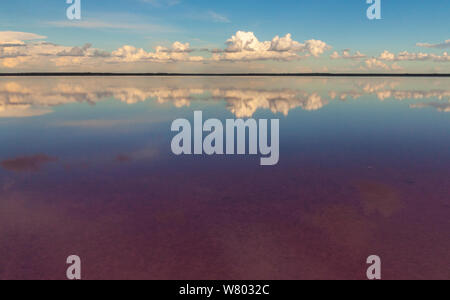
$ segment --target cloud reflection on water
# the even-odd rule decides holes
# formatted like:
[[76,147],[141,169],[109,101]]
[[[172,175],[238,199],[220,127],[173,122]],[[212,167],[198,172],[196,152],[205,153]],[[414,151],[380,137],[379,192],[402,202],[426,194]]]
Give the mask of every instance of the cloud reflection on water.
[[[170,104],[177,108],[187,107],[196,101],[203,101],[208,104],[216,104],[224,101],[228,110],[239,118],[251,117],[259,110],[270,110],[273,114],[280,113],[287,116],[291,110],[299,108],[308,111],[319,110],[336,100],[358,99],[373,96],[380,101],[393,100],[410,100],[416,102],[409,105],[413,108],[431,107],[443,112],[450,112],[450,92],[448,79],[382,79],[359,78],[337,79],[323,78],[317,79],[301,78],[241,78],[101,78],[5,78],[0,81],[0,118],[16,118],[38,116],[51,113],[55,107],[75,103],[87,103],[94,104],[111,98],[130,105],[147,101],[155,101],[159,104]],[[427,100],[423,103],[417,103],[417,100]]]

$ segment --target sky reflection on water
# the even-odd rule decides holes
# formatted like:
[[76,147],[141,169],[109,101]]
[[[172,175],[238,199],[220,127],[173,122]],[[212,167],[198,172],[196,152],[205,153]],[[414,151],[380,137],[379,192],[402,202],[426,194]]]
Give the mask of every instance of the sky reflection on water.
[[[375,254],[382,256],[384,278],[449,278],[450,250],[449,234],[450,156],[450,80],[443,78],[375,78],[117,78],[21,78],[7,77],[0,80],[0,278],[65,278],[65,257],[75,253],[82,257],[84,278],[143,279],[260,279],[365,278],[367,256]],[[257,157],[246,156],[202,157],[174,157],[170,150],[170,123],[179,117],[192,119],[194,110],[202,110],[206,118],[280,118],[280,163],[274,167],[260,167]]]

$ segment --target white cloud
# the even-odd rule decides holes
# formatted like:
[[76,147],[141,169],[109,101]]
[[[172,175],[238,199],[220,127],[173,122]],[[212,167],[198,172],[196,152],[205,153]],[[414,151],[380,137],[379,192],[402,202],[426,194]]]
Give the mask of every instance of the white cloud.
[[390,51],[385,50],[380,56],[379,59],[387,61],[394,61],[396,58],[395,54],[388,52]]
[[56,54],[58,56],[66,56],[81,57],[85,56],[87,52],[92,45],[88,43],[89,44],[86,44],[82,47],[74,47],[69,50],[64,50]]
[[446,52],[445,52],[441,55],[440,55],[425,53],[419,52],[421,53],[411,53],[407,51],[404,51],[397,54],[397,55],[386,50],[377,58],[384,61],[423,61],[432,60],[436,62],[446,62],[450,61],[450,57],[448,53]]
[[432,56],[434,60],[434,61],[439,62],[450,62],[450,54],[449,56],[448,52],[444,52],[443,55],[439,56],[440,55],[432,55]]
[[277,36],[271,41],[270,50],[273,51],[283,52],[286,51],[299,51],[303,50],[304,46],[300,43],[296,41],[292,40],[292,38],[291,34],[287,34],[285,37],[281,37]]
[[21,44],[25,41],[37,40],[46,39],[46,37],[44,36],[32,33],[21,32],[5,31],[0,31],[0,45],[7,44]]
[[212,59],[216,61],[243,61],[266,60],[290,60],[303,58],[300,54],[304,56],[312,56],[317,57],[322,54],[327,50],[332,48],[324,42],[317,40],[311,40],[301,43],[293,40],[290,33],[283,37],[276,36],[270,41],[259,41],[253,32],[247,32],[239,31],[233,36],[226,41],[227,46],[225,50],[214,53]]
[[[109,70],[106,66],[120,63],[122,68],[128,64],[130,73],[134,65],[129,63],[169,63],[182,62],[209,63],[215,66],[220,65],[215,63],[260,61],[266,60],[289,61],[312,57],[319,57],[332,48],[328,44],[320,40],[313,39],[302,42],[294,40],[290,33],[283,36],[275,36],[272,40],[260,41],[253,32],[239,31],[226,41],[226,48],[214,50],[192,48],[190,43],[174,42],[170,47],[158,46],[152,51],[130,45],[124,45],[111,52],[94,48],[88,43],[82,46],[67,46],[50,43],[45,41],[46,37],[38,34],[22,32],[0,31],[0,67],[11,69],[40,71],[57,70],[61,69],[73,71],[97,70],[102,72]],[[363,53],[347,49],[340,52],[335,51],[330,57],[336,59],[361,60],[361,64],[351,70],[381,69],[388,71],[400,71],[404,68],[396,63],[405,62],[427,61],[437,63],[450,62],[450,56],[447,51],[441,54],[427,53],[412,53],[405,51],[395,54],[386,50],[376,57],[369,58]],[[206,51],[212,53],[211,57],[194,55],[202,51]],[[168,70],[176,72],[175,68],[162,68],[159,70]]]
[[307,52],[316,57],[320,56],[322,54],[326,51],[331,49],[332,47],[328,45],[324,42],[319,40],[309,40],[305,42],[305,48]]
[[[90,43],[88,43],[81,47],[69,47],[41,41],[37,42],[33,41],[25,41],[24,40],[14,42],[14,44],[4,45],[0,45],[0,66],[8,68],[15,68],[24,64],[33,64],[39,68],[47,64],[52,64],[58,67],[63,66],[82,64],[87,64],[89,58],[99,58],[108,57],[109,53],[98,49],[92,48]],[[32,34],[20,34],[13,37],[28,38],[34,40],[35,36]]]
[[157,52],[178,53],[189,53],[193,51],[190,46],[190,43],[182,43],[177,41],[172,44],[172,48],[168,48],[160,46],[157,46],[156,49]]
[[160,46],[156,47],[156,52],[148,52],[141,48],[137,48],[133,46],[126,45],[112,52],[112,56],[111,61],[116,62],[137,62],[141,61],[156,62],[200,62],[204,60],[204,58],[199,56],[190,56],[189,53],[191,52],[189,43],[184,44],[179,42],[175,42],[170,49]]
[[349,59],[356,60],[368,57],[359,51],[356,51],[353,55],[349,49],[344,49],[340,55],[337,51],[333,52],[331,56],[329,56],[333,59]]
[[[40,40],[47,38],[45,36],[37,34],[25,32],[9,31],[0,31],[0,58],[8,55],[3,53],[3,51],[6,51],[5,48],[13,48],[12,52],[18,53],[15,48],[25,46],[25,41],[29,41]],[[14,55],[10,53],[9,55]]]
[[124,46],[111,53],[98,49],[94,48],[88,43],[83,46],[68,47],[46,42],[35,42],[36,39],[44,39],[45,37],[31,33],[15,32],[0,32],[0,66],[8,68],[15,68],[26,63],[40,66],[51,65],[58,67],[67,67],[69,66],[101,64],[109,62],[116,62],[123,63],[144,61],[153,62],[196,62],[203,61],[203,57],[189,55],[191,51],[189,43],[184,43],[176,42],[169,48],[158,46],[155,52],[150,52],[130,46]]
[[425,43],[417,43],[416,46],[421,47],[430,48],[443,49],[450,48],[450,38],[442,43],[435,44]]
[[390,67],[386,64],[381,61],[380,61],[375,58],[370,58],[365,61],[366,66],[370,69],[379,69],[390,70]]

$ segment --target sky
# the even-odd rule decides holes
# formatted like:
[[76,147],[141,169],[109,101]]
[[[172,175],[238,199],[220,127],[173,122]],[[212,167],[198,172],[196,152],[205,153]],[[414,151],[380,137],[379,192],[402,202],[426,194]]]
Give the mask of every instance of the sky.
[[450,2],[446,0],[381,0],[381,20],[368,20],[367,11],[371,5],[365,0],[288,0],[282,1],[240,0],[214,1],[192,0],[81,0],[81,20],[68,20],[66,12],[70,5],[64,0],[17,0],[0,2],[0,72],[45,72],[49,71],[110,72],[330,72],[399,72],[450,73]]

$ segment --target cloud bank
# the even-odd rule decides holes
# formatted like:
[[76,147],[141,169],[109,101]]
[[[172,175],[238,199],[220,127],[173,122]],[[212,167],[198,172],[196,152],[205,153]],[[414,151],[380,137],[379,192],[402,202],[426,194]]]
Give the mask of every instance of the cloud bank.
[[[38,58],[48,64],[61,67],[70,65],[85,64],[135,63],[140,62],[165,63],[182,62],[200,62],[204,63],[213,62],[273,60],[281,60],[286,61],[300,59],[308,57],[318,57],[332,47],[323,41],[311,39],[302,43],[295,41],[289,33],[283,37],[276,36],[270,41],[259,41],[253,32],[239,31],[226,41],[226,47],[222,49],[192,49],[189,42],[174,42],[170,47],[156,46],[154,50],[150,51],[130,45],[125,45],[115,50],[109,52],[94,48],[89,42],[82,46],[69,47],[45,42],[46,37],[38,34],[18,32],[0,32],[0,64],[6,68],[13,68],[28,63],[33,59]],[[210,52],[211,57],[199,56],[192,52]]]
[[[402,51],[396,54],[386,50],[377,56],[369,57],[359,51],[353,51],[349,49],[334,52],[328,56],[323,55],[333,47],[324,41],[312,38],[302,42],[295,40],[290,33],[283,36],[276,36],[270,40],[262,41],[252,32],[238,31],[225,42],[225,47],[218,49],[201,49],[193,48],[189,42],[176,41],[169,47],[159,45],[150,50],[129,45],[124,45],[114,50],[108,51],[96,48],[90,43],[77,46],[66,46],[47,42],[47,37],[39,34],[22,32],[0,31],[0,68],[8,70],[30,70],[37,71],[60,70],[80,71],[93,70],[98,72],[127,69],[131,72],[137,68],[143,68],[148,63],[163,65],[161,69],[170,72],[178,69],[173,67],[177,64],[197,64],[197,68],[208,68],[208,66],[225,66],[235,62],[247,62],[268,61],[285,62],[321,59],[322,66],[321,70],[328,70],[330,62],[338,60],[349,60],[353,71],[368,71],[372,70],[391,71],[401,71],[405,69],[399,63],[408,62],[418,62],[443,63],[450,62],[450,56],[447,51],[440,54],[432,53]],[[446,48],[450,40],[440,44],[417,43],[421,47],[441,49]],[[247,66],[254,68],[255,63]]]
[[419,47],[429,48],[444,49],[450,48],[450,38],[442,43],[435,44],[425,43],[417,43],[416,45]]

